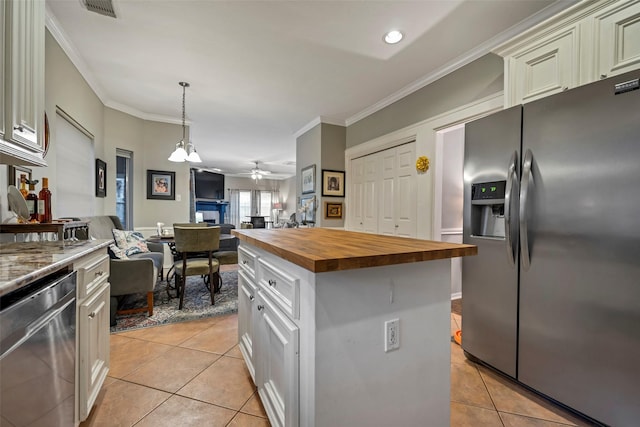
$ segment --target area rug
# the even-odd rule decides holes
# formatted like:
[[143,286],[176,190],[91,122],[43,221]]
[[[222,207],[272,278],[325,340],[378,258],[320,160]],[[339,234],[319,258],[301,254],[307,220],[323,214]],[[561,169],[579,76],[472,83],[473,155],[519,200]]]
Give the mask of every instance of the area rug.
[[[223,284],[219,293],[215,293],[215,304],[211,306],[210,294],[202,278],[195,276],[188,276],[185,291],[183,309],[178,311],[179,298],[169,298],[165,281],[159,281],[156,285],[154,293],[154,314],[150,318],[146,312],[129,315],[120,315],[116,316],[117,324],[110,329],[112,333],[135,329],[218,316],[237,312],[238,299],[237,290],[237,271],[220,272]],[[146,295],[127,295],[120,308],[134,308],[146,306]],[[175,296],[175,291],[171,289],[171,295]]]

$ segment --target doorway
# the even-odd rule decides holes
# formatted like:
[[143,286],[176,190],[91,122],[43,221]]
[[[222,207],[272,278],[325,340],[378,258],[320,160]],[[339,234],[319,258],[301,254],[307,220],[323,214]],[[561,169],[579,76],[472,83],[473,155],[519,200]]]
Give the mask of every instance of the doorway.
[[[434,240],[455,243],[463,243],[463,178],[464,156],[464,142],[465,128],[463,123],[436,131],[436,168],[438,172],[435,176],[435,200],[439,207],[435,209],[434,226]],[[461,298],[462,269],[462,258],[452,258],[451,271],[451,299]]]

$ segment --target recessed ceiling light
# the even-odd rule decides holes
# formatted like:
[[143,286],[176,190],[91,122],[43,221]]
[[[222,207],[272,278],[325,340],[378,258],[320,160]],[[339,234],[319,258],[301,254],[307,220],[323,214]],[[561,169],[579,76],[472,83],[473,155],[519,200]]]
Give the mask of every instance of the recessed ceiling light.
[[385,34],[384,39],[385,42],[389,44],[395,44],[402,40],[403,36],[403,35],[400,31],[396,30],[392,30]]

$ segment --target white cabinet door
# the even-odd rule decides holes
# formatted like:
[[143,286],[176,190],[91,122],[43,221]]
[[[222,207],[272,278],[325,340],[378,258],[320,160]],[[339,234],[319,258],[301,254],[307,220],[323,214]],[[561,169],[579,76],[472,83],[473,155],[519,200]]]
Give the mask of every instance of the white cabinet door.
[[[5,95],[5,53],[0,53],[0,123],[0,140],[4,140],[5,128],[5,109],[4,105]],[[0,22],[4,28],[0,30],[0,45],[4,52],[5,46],[5,30],[6,26],[5,1],[0,1]]]
[[256,384],[254,354],[254,323],[253,316],[255,301],[255,296],[257,292],[257,287],[243,270],[238,270],[238,327],[239,347],[254,383]]
[[80,304],[78,314],[79,340],[78,338],[79,348],[78,352],[79,356],[79,415],[80,421],[84,421],[88,416],[108,372],[110,356],[109,339],[110,293],[110,285],[105,275],[100,286]]
[[274,427],[295,427],[299,425],[299,328],[280,311],[261,290],[256,297],[256,308],[254,312],[256,316],[256,337],[258,344],[256,348],[256,376],[258,391],[270,421]]
[[511,105],[515,105],[528,102],[578,86],[580,74],[578,29],[577,25],[550,35],[531,46],[514,54],[508,60],[508,88],[506,97]]
[[44,58],[45,4],[44,0],[6,1],[7,28],[9,32],[5,35],[7,50],[6,66],[7,91],[6,95],[9,99],[7,109],[6,138],[33,151],[41,151],[41,138],[44,125]]
[[593,18],[594,32],[594,38],[597,44],[595,48],[595,60],[598,74],[597,78],[605,78],[624,73],[640,67],[640,2],[636,1],[617,2]]

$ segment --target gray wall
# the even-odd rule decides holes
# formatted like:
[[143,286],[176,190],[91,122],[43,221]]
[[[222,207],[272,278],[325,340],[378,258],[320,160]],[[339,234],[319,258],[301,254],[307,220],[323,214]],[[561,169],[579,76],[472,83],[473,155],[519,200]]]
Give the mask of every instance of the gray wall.
[[[297,138],[296,148],[297,176],[301,177],[301,170],[313,164],[316,166],[315,187],[314,194],[316,198],[315,224],[319,227],[344,227],[344,218],[339,220],[324,220],[324,201],[343,201],[343,198],[322,198],[322,169],[327,169],[345,171],[344,157],[346,132],[346,127],[321,123]],[[298,179],[296,195],[301,197],[301,184]]]
[[[116,147],[134,152],[133,178],[134,182],[134,227],[154,226],[159,221],[167,223],[187,221],[189,217],[188,176],[189,165],[169,162],[167,158],[181,136],[181,126],[145,120],[105,107],[47,29],[45,40],[45,106],[50,126],[50,146],[46,158],[48,167],[32,168],[34,178],[40,179],[45,176],[50,178],[49,185],[54,198],[56,197],[56,182],[54,178],[63,166],[56,163],[56,148],[65,142],[56,140],[56,109],[60,108],[94,135],[94,156],[107,162],[107,198],[94,198],[95,215],[115,214]],[[146,169],[176,171],[176,195],[181,197],[181,201],[146,200]],[[0,173],[6,176],[6,167],[2,166]]]
[[[317,221],[324,227],[344,227],[345,216],[344,203],[345,198],[329,197],[322,197],[322,169],[345,171],[345,159],[344,152],[346,148],[346,127],[328,124],[323,123],[321,129],[322,148],[321,155],[321,169],[318,173],[317,179],[318,183],[318,192],[319,200],[317,214]],[[325,207],[325,202],[343,202],[343,219],[324,219]]]
[[454,109],[503,90],[503,58],[493,54],[488,54],[449,74],[413,93],[347,127],[346,136],[346,148],[350,148],[375,138]]

